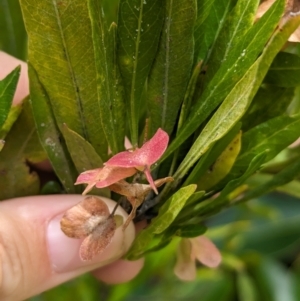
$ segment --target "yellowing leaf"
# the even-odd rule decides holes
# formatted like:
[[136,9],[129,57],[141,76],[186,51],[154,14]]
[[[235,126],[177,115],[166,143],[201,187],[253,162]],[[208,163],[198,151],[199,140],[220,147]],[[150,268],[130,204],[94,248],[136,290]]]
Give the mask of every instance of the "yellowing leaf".
[[199,180],[197,184],[197,190],[203,190],[207,191],[208,189],[212,187],[227,175],[230,171],[240,151],[241,145],[241,130],[237,136],[236,136],[222,153],[217,159],[216,161],[209,169]]

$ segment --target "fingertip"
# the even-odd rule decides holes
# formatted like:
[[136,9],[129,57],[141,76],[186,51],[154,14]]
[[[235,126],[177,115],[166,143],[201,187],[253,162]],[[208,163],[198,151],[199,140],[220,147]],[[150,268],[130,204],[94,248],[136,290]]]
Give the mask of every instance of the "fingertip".
[[119,284],[127,282],[131,280],[137,276],[140,272],[144,265],[144,258],[142,258],[135,261],[119,260],[113,263],[102,268],[98,269],[91,273],[97,278],[97,279],[108,284]]

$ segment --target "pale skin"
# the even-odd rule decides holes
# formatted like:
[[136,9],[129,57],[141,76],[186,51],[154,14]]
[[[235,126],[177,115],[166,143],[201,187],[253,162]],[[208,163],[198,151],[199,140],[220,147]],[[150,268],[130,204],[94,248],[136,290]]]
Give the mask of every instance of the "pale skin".
[[[84,197],[80,195],[52,195],[50,196],[32,196],[7,200],[0,202],[0,301],[14,301],[23,300],[47,290],[84,273],[92,271],[93,275],[100,280],[110,284],[126,282],[135,277],[143,267],[143,259],[132,262],[119,259],[130,246],[135,236],[135,228],[131,222],[124,233],[118,228],[112,242],[103,253],[90,262],[82,262],[79,257],[80,240],[68,238],[61,232],[59,224],[60,218],[66,210],[80,202]],[[14,104],[20,103],[29,92],[29,88],[26,63],[20,61],[0,51],[0,79],[2,79],[17,66],[21,65],[22,70],[14,100]],[[43,162],[38,166],[43,169],[51,168],[48,162]],[[104,200],[112,211],[114,203],[109,200]],[[126,217],[126,213],[120,209],[118,213]]]

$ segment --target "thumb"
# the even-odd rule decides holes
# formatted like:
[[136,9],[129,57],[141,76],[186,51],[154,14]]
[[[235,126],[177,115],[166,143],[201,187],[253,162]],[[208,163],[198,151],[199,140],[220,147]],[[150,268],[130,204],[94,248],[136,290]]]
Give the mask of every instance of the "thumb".
[[[127,227],[124,234],[120,226],[116,231],[112,240],[108,247],[92,261],[82,262],[79,255],[80,240],[69,238],[63,234],[60,228],[60,220],[65,211],[82,201],[84,197],[80,195],[52,195],[48,196],[33,196],[0,202],[0,300],[23,300],[86,272],[106,265],[121,257],[131,245],[135,235],[134,227],[132,223]],[[116,203],[111,200],[102,198],[108,206],[111,212]],[[127,214],[119,207],[117,213],[122,215],[126,220]]]

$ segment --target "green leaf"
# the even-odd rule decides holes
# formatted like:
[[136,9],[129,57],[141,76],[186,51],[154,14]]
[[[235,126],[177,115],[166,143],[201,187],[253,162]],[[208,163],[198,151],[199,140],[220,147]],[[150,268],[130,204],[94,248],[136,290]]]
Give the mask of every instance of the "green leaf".
[[0,128],[2,127],[8,116],[12,103],[15,92],[19,78],[21,69],[19,65],[17,68],[16,68],[2,80],[0,82]]
[[193,41],[193,32],[196,15],[196,0],[186,0],[180,1],[166,0],[165,22],[163,28],[158,51],[150,75],[148,84],[147,99],[150,118],[151,132],[154,133],[158,128],[162,128],[170,134],[173,130],[181,104],[182,103],[192,70],[194,42]]
[[300,85],[300,57],[294,54],[283,52],[279,52],[273,62],[265,79],[265,83],[281,87],[294,87]]
[[197,18],[195,26],[194,34],[195,44],[195,61],[203,60],[207,59],[219,35],[221,29],[224,25],[224,21],[232,8],[235,1],[227,0],[197,0]]
[[31,172],[28,162],[35,163],[40,162],[46,159],[46,155],[39,142],[34,123],[28,99],[26,99],[23,104],[23,109],[18,119],[14,124],[11,130],[7,136],[5,145],[0,153],[0,200],[23,196],[38,194],[40,183],[39,178],[35,172]]
[[22,105],[20,104],[18,105],[12,106],[6,119],[6,120],[0,129],[0,152],[4,144],[4,140],[6,136],[7,135],[18,118],[22,110]]
[[247,109],[258,89],[273,59],[293,31],[299,26],[300,20],[300,16],[287,20],[282,28],[280,28],[275,32],[261,55],[246,73],[244,77],[238,82],[228,95],[217,111],[206,125],[181,164],[174,175],[175,180],[179,180],[183,178],[196,161],[210,148],[212,144],[226,134],[243,115]]
[[17,58],[24,60],[26,59],[26,47],[27,37],[25,29],[22,15],[19,2],[18,0],[0,0],[0,49],[8,53]]
[[257,289],[253,280],[248,273],[244,271],[241,271],[237,273],[237,288],[239,299],[241,301],[258,301],[258,294]]
[[286,184],[290,182],[295,179],[295,178],[300,176],[300,159],[298,162],[294,162],[275,175],[274,175],[272,179],[247,192],[245,194],[238,202],[243,202],[256,198],[273,190],[278,187]]
[[189,238],[197,237],[205,233],[207,229],[208,228],[201,224],[187,224],[189,225],[185,225],[177,227],[176,228],[175,235],[176,235],[180,237]]
[[38,134],[42,145],[46,152],[53,168],[60,181],[68,193],[75,193],[76,191],[74,185],[77,175],[77,173],[67,150],[65,143],[57,127],[49,101],[47,94],[39,80],[35,71],[29,63],[30,92],[31,103]]
[[287,194],[288,194],[295,197],[295,198],[300,199],[300,181],[294,180],[284,185],[277,187],[276,190],[277,191]]
[[[207,63],[209,65],[205,78],[205,82],[208,83],[219,70],[221,66],[222,66],[221,70],[225,70],[223,66],[224,64],[229,68],[232,66],[233,59],[237,65],[239,63],[240,53],[241,50],[244,57],[247,50],[246,48],[247,44],[243,45],[245,50],[241,49],[241,38],[242,40],[253,25],[259,1],[260,0],[239,0],[232,11],[228,15],[221,30],[218,38],[215,43],[212,53]],[[250,43],[246,39],[246,43]],[[232,61],[232,62],[227,62],[227,60]]]
[[[171,144],[163,157],[164,160],[167,157],[187,139],[216,108],[225,98],[228,99],[228,95],[233,95],[241,87],[241,83],[245,84],[245,78],[249,77],[249,80],[254,80],[253,76],[258,66],[254,63],[260,53],[264,50],[264,55],[260,57],[261,64],[259,72],[260,78],[255,80],[255,85],[258,85],[278,51],[279,51],[290,34],[297,26],[299,22],[297,18],[285,25],[285,32],[276,31],[271,40],[270,37],[277,25],[284,9],[284,0],[277,0],[272,7],[259,21],[255,23],[245,36],[240,38],[240,42],[237,48],[232,50],[226,61],[222,64],[220,68],[201,95],[195,104],[191,114],[188,119],[185,125]],[[254,87],[250,95],[253,97]],[[246,92],[250,92],[249,88],[246,88]],[[265,47],[268,40],[270,40],[267,46]],[[251,77],[250,73],[253,73]]]
[[58,127],[61,131],[64,123],[91,143],[103,160],[107,157],[107,143],[105,139],[99,118],[100,114],[100,105],[97,101],[97,84],[96,71],[93,47],[90,21],[86,1],[76,0],[70,2],[46,0],[41,2],[34,0],[20,0],[29,41],[29,61],[37,73],[38,77],[48,96]]
[[110,148],[114,155],[124,149],[125,125],[126,119],[124,115],[125,108],[123,88],[120,83],[121,77],[117,61],[116,52],[116,25],[112,24],[109,32],[108,29],[100,2],[96,0],[89,0],[88,2],[90,18],[91,18],[93,42],[95,55],[95,60],[97,76],[97,81],[98,101],[100,108],[101,120],[103,129]]
[[163,1],[157,0],[121,0],[119,6],[118,37],[118,55],[120,68],[125,88],[127,104],[127,109],[132,143],[135,147],[138,142],[138,125],[142,103],[141,102],[141,97],[145,83],[147,77],[156,54],[159,40],[159,34],[161,30],[163,22]]
[[251,105],[249,109],[245,115],[242,120],[243,126],[243,131],[245,132],[251,128],[255,127],[257,125],[275,117],[282,115],[287,111],[288,107],[293,99],[294,95],[294,88],[285,88],[266,85],[263,85],[258,91],[253,100]]
[[[237,251],[239,254],[243,254],[247,250],[251,250],[269,256],[274,256],[276,257],[282,254],[290,254],[290,251],[287,252],[287,250],[296,250],[299,244],[300,230],[300,223],[299,214],[293,217],[289,216],[285,218],[281,218],[276,220],[269,221],[265,225],[260,224],[245,231],[240,232],[235,238],[240,242]],[[288,209],[294,212],[299,212],[297,207],[291,207]],[[288,206],[291,206],[290,202]]]
[[213,199],[206,200],[195,206],[193,216],[205,215],[211,212],[215,212],[221,208],[230,201],[230,193],[235,189],[244,183],[253,173],[257,171],[264,161],[266,156],[266,152],[263,152],[255,157],[250,163],[246,172],[242,176],[238,178],[228,182],[228,183],[222,191],[219,196]]
[[184,206],[189,197],[194,193],[197,187],[197,186],[193,184],[182,188],[170,197],[161,207],[159,211],[159,215],[153,219],[151,224],[149,228],[151,228],[152,233],[159,234],[166,230],[170,224],[174,221],[176,217]]
[[[91,144],[78,134],[70,129],[65,124],[64,129],[64,135],[69,152],[78,173],[79,174],[85,171],[95,169],[103,166],[103,162]],[[89,194],[94,194],[107,197],[110,197],[110,189],[95,189]]]
[[198,78],[202,65],[202,61],[195,66],[189,82],[188,85],[183,102],[181,107],[180,114],[177,127],[177,131],[182,127],[190,111],[191,106]]
[[149,248],[151,242],[155,234],[159,234],[166,230],[174,220],[178,214],[185,204],[188,198],[193,194],[196,189],[196,185],[190,185],[182,188],[170,197],[161,207],[159,211],[159,215],[153,219],[150,225],[146,229],[141,231],[137,236],[133,244],[128,252],[126,256],[128,259],[133,260],[138,258],[142,256]]
[[241,130],[236,136],[217,159],[214,163],[209,169],[202,177],[198,179],[197,185],[197,189],[207,191],[216,184],[227,175],[230,171],[239,153],[241,146]]
[[260,300],[281,301],[294,301],[298,300],[298,299],[294,292],[293,285],[293,280],[292,275],[283,265],[268,257],[264,257],[259,260],[256,266],[252,267],[252,273],[254,277],[256,284],[259,289],[260,295]]
[[241,123],[237,123],[227,134],[213,145],[200,159],[197,164],[184,183],[186,185],[198,182],[198,180],[209,168],[212,165],[225,149],[238,133],[239,132],[241,127]]
[[91,144],[78,134],[67,127],[67,125],[64,125],[64,135],[68,149],[78,173],[81,173],[87,170],[98,168],[103,166],[103,162]]
[[231,178],[241,175],[247,168],[252,159],[258,154],[262,153],[263,151],[268,150],[265,162],[269,161],[277,155],[281,151],[293,142],[299,137],[300,115],[294,116],[281,116],[274,118],[251,129],[242,136],[242,148],[239,157],[238,157],[230,174]]
[[[205,191],[196,191],[188,200],[185,205],[185,207],[186,209],[186,206],[191,205],[198,202],[205,194]],[[186,186],[188,185],[183,185]]]

